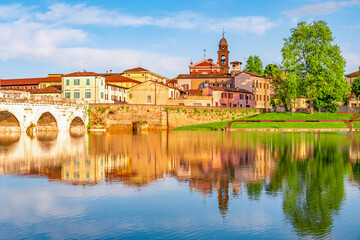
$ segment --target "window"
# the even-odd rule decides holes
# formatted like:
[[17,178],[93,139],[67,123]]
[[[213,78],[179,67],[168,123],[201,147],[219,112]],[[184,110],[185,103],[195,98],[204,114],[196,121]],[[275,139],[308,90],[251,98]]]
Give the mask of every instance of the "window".
[[86,79],[86,85],[90,85],[90,79]]
[[74,85],[80,85],[80,79],[74,79]]
[[230,84],[226,84],[226,87],[231,87],[231,85]]
[[209,86],[208,82],[207,84],[206,82],[204,85],[205,88]]
[[242,104],[240,104],[240,107],[242,107]]
[[81,92],[77,91],[75,92],[74,93],[74,98],[76,99],[80,98],[80,93]]
[[90,91],[86,91],[85,94],[85,98],[91,98],[91,92]]
[[70,98],[70,92],[65,92],[65,98]]
[[256,82],[256,88],[258,88],[258,82]]
[[223,87],[223,84],[219,84],[220,87]]
[[260,95],[260,101],[262,101],[262,95]]
[[66,79],[66,85],[70,85],[70,80],[68,79]]
[[233,98],[233,93],[229,93],[228,96],[228,98]]
[[103,78],[101,81],[101,86],[103,86]]
[[147,102],[150,103],[151,103],[151,95],[148,95],[147,98]]
[[104,97],[104,93],[102,91],[100,95],[101,97],[102,100]]
[[193,106],[202,106],[202,103],[193,103]]
[[105,94],[105,100],[108,100],[108,94]]
[[225,65],[226,63],[226,59],[225,55],[222,55],[221,58],[221,65]]
[[243,94],[240,94],[240,99],[243,99]]
[[227,93],[222,93],[221,96],[223,98],[227,98]]

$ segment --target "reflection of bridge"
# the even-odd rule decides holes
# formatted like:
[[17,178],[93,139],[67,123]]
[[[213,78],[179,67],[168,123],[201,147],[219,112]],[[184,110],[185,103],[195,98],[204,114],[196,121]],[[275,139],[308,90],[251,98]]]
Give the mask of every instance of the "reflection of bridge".
[[0,104],[0,130],[5,131],[26,131],[29,126],[37,127],[38,130],[68,130],[72,128],[80,128],[84,129],[88,123],[87,104],[72,102],[68,102],[63,99],[45,99],[53,101],[44,101],[45,98],[40,98],[37,100],[31,99],[29,94],[25,92],[19,92],[13,91],[8,93],[0,92],[1,101]]

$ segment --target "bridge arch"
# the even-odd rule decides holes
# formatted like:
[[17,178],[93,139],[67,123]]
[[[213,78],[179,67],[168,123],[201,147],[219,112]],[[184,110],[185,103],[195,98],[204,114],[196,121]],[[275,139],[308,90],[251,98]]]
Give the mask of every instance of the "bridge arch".
[[18,119],[14,114],[7,110],[2,110],[4,111],[0,111],[0,131],[21,131],[21,127],[20,123]]
[[38,132],[39,131],[58,131],[58,124],[56,119],[53,114],[47,111],[47,112],[42,113],[38,119],[36,124]]
[[86,130],[86,128],[84,120],[79,116],[74,116],[71,120],[69,126],[69,131],[70,135],[75,136],[81,136],[85,134]]

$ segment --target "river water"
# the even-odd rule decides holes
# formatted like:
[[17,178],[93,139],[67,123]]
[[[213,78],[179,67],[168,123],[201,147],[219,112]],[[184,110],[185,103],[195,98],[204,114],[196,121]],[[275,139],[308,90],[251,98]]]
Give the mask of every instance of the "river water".
[[66,133],[38,135],[32,138],[25,135],[0,136],[0,239],[196,239],[290,239],[297,238],[360,239],[360,133],[278,133],[230,132],[159,132],[143,135],[94,133],[81,137],[71,137]]

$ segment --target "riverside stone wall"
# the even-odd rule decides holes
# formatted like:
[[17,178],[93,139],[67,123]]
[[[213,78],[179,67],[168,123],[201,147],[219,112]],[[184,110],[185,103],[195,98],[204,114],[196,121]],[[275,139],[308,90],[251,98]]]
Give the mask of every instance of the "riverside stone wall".
[[129,105],[102,104],[92,104],[90,113],[90,128],[95,129],[104,128],[110,130],[131,130],[133,122],[143,121],[149,122],[149,129],[170,129],[182,126],[230,120],[251,114],[253,114],[261,111],[261,109],[239,108],[209,107],[170,106]]

